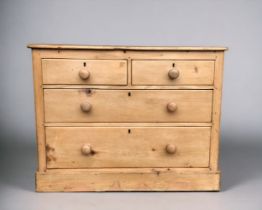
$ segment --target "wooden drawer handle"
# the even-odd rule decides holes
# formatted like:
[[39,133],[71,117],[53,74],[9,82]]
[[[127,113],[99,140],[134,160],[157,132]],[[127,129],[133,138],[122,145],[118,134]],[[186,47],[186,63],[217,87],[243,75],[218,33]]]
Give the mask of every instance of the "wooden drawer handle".
[[82,102],[84,103],[81,103],[80,107],[83,112],[90,112],[92,108],[92,105],[91,104],[87,102]]
[[176,146],[172,144],[168,144],[167,146],[166,144],[166,152],[169,154],[175,154],[176,150]]
[[177,109],[177,104],[173,102],[171,102],[167,104],[167,110],[170,112],[175,112]]
[[79,72],[79,77],[83,80],[87,80],[90,76],[90,72],[89,71],[85,69],[81,69]]
[[177,69],[173,68],[174,69],[169,70],[168,75],[171,80],[177,79],[179,76],[179,71]]
[[81,149],[82,154],[84,155],[88,155],[92,154],[92,148],[90,144],[84,144]]

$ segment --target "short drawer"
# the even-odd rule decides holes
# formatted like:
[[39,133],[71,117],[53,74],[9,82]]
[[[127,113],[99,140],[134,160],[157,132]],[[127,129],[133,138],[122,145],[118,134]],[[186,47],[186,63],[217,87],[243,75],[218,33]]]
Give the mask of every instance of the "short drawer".
[[62,59],[42,59],[43,84],[79,84],[102,85],[127,85],[127,60],[84,60]]
[[106,90],[84,89],[44,89],[44,98],[45,118],[46,122],[130,122],[206,122],[211,122],[212,97],[213,93],[212,90]]
[[132,85],[164,85],[168,86],[179,85],[212,85],[214,76],[214,61],[207,61],[185,60],[132,60]]
[[208,167],[209,163],[210,131],[210,127],[133,127],[129,128],[125,127],[46,127],[47,168],[101,168],[132,167]]

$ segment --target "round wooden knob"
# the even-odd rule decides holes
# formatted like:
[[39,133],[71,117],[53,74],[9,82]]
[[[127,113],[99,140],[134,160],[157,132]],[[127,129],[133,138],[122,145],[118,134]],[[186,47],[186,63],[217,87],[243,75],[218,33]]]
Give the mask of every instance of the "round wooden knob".
[[168,144],[166,147],[166,152],[169,154],[174,154],[176,151],[176,146],[172,144]]
[[90,76],[90,72],[89,71],[85,69],[81,69],[79,72],[79,75],[82,80],[87,80]]
[[91,104],[87,102],[82,102],[84,103],[81,103],[80,107],[83,112],[90,112],[92,108],[92,105]]
[[82,154],[85,155],[90,155],[92,152],[92,148],[90,144],[84,144],[81,149]]
[[177,109],[177,104],[173,102],[171,102],[167,104],[167,110],[170,112],[175,112]]
[[174,69],[169,70],[168,74],[169,78],[173,80],[174,79],[178,78],[179,76],[179,71],[177,69],[173,68]]

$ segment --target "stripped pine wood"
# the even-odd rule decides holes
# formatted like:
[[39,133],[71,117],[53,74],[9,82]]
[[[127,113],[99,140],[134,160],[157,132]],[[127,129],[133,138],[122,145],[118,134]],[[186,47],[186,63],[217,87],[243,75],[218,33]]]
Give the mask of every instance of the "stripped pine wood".
[[214,83],[215,87],[214,91],[213,104],[212,116],[213,124],[211,138],[210,159],[210,168],[213,170],[219,170],[219,154],[220,134],[220,130],[221,110],[222,88],[223,75],[224,57],[224,53],[217,53],[217,57],[215,69],[215,79]]
[[[80,89],[81,90],[73,89],[49,89],[44,91],[45,99],[45,106],[46,122],[211,122],[212,95],[212,91],[208,90],[193,90],[189,91],[179,90],[168,90],[164,91],[150,90],[97,90],[93,91]],[[174,113],[167,110],[167,105],[172,102],[176,103],[178,108]],[[93,108],[88,112],[82,111],[80,106],[85,103],[90,104]]]
[[32,54],[33,62],[33,68],[34,88],[35,108],[36,136],[37,141],[38,161],[38,172],[42,172],[46,170],[46,160],[45,141],[45,133],[44,122],[45,118],[44,113],[44,101],[43,90],[41,86],[42,82],[42,78],[41,61],[39,54],[40,54],[39,50],[35,50]]
[[161,169],[157,168],[139,169],[115,169],[107,170],[103,169],[91,170],[92,169],[78,171],[66,169],[62,171],[50,170],[46,173],[37,172],[36,177],[36,190],[41,192],[42,191],[49,192],[54,191],[58,191],[62,192],[67,191],[218,191],[220,188],[220,173],[214,172],[200,172],[196,171],[191,172],[177,172],[173,169],[167,168]]
[[133,59],[131,60],[141,59],[148,60],[146,59],[154,60],[152,59],[159,60],[163,59],[168,60],[209,60],[214,61],[216,58],[216,51],[160,51],[162,50],[156,51],[146,51],[112,50],[69,50],[71,49],[65,50],[54,50],[46,49],[40,51],[40,57],[43,59],[51,58],[56,59],[77,59],[102,60],[104,59],[109,60],[113,60],[126,59],[124,60]]
[[[214,61],[190,61],[186,60],[184,61],[178,60],[180,61],[172,60],[134,60],[132,63],[132,84],[137,85],[213,85],[214,69]],[[176,70],[177,72],[177,78],[170,78],[169,73]]]
[[[43,84],[84,84],[107,85],[127,85],[127,62],[124,60],[84,60],[62,59],[42,59],[43,77]],[[88,74],[86,79],[83,77],[82,72]]]
[[[85,127],[48,127],[46,130],[47,154],[47,168],[105,168],[136,167],[208,167],[209,163],[209,159],[210,127],[203,127],[199,128],[191,127],[170,127],[166,128],[152,127],[93,127],[89,128]],[[84,145],[89,145],[90,148],[88,154],[82,154],[81,150]],[[166,150],[167,145],[171,145],[176,149],[173,155]]]
[[138,127],[136,126],[141,127],[211,127],[212,125],[212,123],[45,123],[44,125],[47,127]]
[[224,51],[228,48],[220,47],[168,47],[114,46],[62,45],[53,45],[33,44],[28,46],[32,49],[35,101],[37,145],[38,153],[38,168],[36,174],[36,190],[40,192],[67,191],[220,191],[219,144]]
[[142,85],[132,86],[131,84],[131,80],[130,80],[128,85],[124,86],[120,86],[112,85],[108,86],[108,85],[65,85],[43,85],[41,86],[45,89],[95,89],[93,90],[100,89],[109,89],[116,90],[114,89],[121,90],[129,89],[140,90],[185,90],[213,90],[214,88],[213,86],[209,85],[184,85],[167,86],[163,86],[147,85],[148,86]]

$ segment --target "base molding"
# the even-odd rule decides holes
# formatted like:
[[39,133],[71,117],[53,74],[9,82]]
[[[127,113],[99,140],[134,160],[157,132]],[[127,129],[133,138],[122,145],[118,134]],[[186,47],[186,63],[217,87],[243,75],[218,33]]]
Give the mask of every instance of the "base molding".
[[36,173],[36,191],[41,192],[59,192],[82,191],[220,191],[220,172],[214,172],[203,169],[182,169],[160,168],[135,168],[133,169],[129,168],[125,169],[54,169]]

